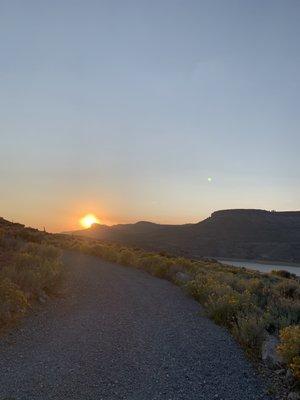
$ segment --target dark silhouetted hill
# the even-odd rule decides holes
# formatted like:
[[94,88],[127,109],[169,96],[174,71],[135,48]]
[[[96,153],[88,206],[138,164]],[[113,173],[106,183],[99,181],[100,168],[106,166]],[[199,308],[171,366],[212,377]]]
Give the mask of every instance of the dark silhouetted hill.
[[292,211],[280,212],[251,209],[234,209],[213,212],[210,217],[198,223],[182,225],[162,225],[143,221],[133,224],[124,224],[109,226],[95,224],[89,229],[73,232],[73,234],[86,236],[90,237],[156,251],[165,251],[179,255],[183,255],[195,258],[207,257],[226,258],[255,259],[259,260],[300,262],[300,211]]

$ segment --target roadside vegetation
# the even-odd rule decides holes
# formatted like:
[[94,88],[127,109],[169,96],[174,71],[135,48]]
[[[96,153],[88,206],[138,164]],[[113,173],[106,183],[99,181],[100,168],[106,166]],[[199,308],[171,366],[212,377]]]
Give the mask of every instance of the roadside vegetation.
[[108,261],[144,270],[157,277],[164,278],[184,287],[198,302],[202,304],[208,316],[218,324],[226,327],[243,347],[249,355],[257,357],[261,355],[262,344],[267,337],[271,335],[280,339],[277,351],[288,367],[293,371],[295,378],[300,379],[300,279],[286,271],[275,271],[263,274],[255,271],[224,265],[214,260],[194,260],[178,257],[173,257],[165,253],[153,253],[144,251],[140,249],[129,248],[114,244],[104,243],[91,239],[77,237],[56,235],[51,238],[54,245],[67,249],[79,251],[85,254],[96,256]]
[[13,224],[0,219],[0,329],[5,327],[10,324],[15,322],[26,313],[36,301],[45,301],[47,297],[55,293],[62,281],[63,271],[60,255],[61,251],[56,247],[47,244],[45,240],[46,235],[36,230],[26,229],[22,224]]
[[250,356],[261,357],[262,343],[270,336],[278,338],[277,352],[285,364],[293,373],[296,380],[300,380],[300,280],[294,275],[284,271],[261,274],[255,271],[224,265],[214,260],[192,260],[180,257],[174,257],[166,253],[156,253],[76,236],[46,233],[16,224],[0,221],[0,323],[3,324],[15,319],[24,314],[32,302],[41,296],[53,294],[62,282],[63,272],[60,256],[60,249],[76,251],[99,257],[104,260],[143,270],[155,276],[169,280],[185,289],[202,305],[208,316],[218,324],[228,329]]

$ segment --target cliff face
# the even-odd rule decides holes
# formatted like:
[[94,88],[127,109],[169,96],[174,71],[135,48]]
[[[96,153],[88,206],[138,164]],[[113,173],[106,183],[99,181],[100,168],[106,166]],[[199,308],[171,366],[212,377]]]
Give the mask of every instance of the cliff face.
[[141,222],[136,224],[118,225],[107,227],[95,225],[88,230],[75,232],[83,235],[153,250],[162,250],[191,257],[214,257],[256,259],[296,262],[300,262],[300,211],[287,211],[281,212],[257,210],[234,209],[236,210],[223,210],[214,212],[210,217],[196,224],[178,225],[163,225]]

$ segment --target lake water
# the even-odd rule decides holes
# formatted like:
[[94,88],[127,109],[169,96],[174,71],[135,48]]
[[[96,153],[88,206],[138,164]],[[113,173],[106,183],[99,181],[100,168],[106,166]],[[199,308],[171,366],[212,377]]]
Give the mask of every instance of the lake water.
[[226,260],[220,259],[219,259],[218,261],[224,264],[231,265],[238,267],[244,267],[250,269],[256,270],[262,272],[269,272],[273,270],[285,270],[298,276],[300,276],[300,265],[298,266],[287,265],[281,264],[275,264],[277,263],[271,264],[261,263],[253,261]]

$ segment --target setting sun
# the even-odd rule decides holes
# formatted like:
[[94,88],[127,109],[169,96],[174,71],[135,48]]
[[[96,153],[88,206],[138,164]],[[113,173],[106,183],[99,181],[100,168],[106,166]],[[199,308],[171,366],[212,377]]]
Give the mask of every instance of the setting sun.
[[93,224],[98,223],[99,225],[100,221],[95,215],[91,214],[87,214],[82,218],[80,220],[80,224],[85,228],[90,228]]

